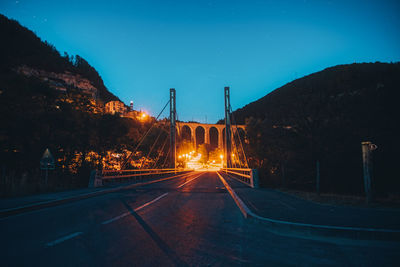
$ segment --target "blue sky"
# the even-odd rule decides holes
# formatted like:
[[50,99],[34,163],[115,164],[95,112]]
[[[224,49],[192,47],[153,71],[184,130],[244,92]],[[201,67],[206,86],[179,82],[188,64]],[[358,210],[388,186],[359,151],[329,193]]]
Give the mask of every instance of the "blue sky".
[[223,91],[224,86],[231,86],[231,108],[237,109],[261,97],[290,81],[334,65],[358,62],[390,62],[400,61],[400,1],[344,1],[326,0],[236,1],[173,1],[163,0],[132,1],[39,0],[0,0],[0,13],[17,20],[23,25],[34,31],[38,36],[54,45],[61,53],[78,54],[83,57],[98,70],[109,90],[128,104],[133,99],[135,109],[143,109],[155,116],[168,100],[170,87],[177,89],[177,108],[179,119],[212,123],[223,117],[224,102]]

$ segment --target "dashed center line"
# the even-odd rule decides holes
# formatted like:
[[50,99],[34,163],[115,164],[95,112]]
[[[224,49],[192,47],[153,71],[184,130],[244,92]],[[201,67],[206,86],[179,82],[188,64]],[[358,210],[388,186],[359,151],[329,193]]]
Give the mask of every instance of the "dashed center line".
[[192,181],[201,176],[203,174],[201,174],[197,176],[190,180],[189,180],[182,184],[177,187],[179,188]]
[[76,232],[71,234],[55,240],[46,244],[47,247],[51,247],[58,244],[70,239],[74,238],[84,233],[82,232]]
[[[134,209],[135,212],[140,210],[149,205],[150,205],[159,200],[167,195],[168,195],[168,193],[164,193],[164,194],[146,203],[141,206],[138,207]],[[105,225],[130,215],[130,212],[126,212],[122,214],[111,219],[105,221],[100,224]]]

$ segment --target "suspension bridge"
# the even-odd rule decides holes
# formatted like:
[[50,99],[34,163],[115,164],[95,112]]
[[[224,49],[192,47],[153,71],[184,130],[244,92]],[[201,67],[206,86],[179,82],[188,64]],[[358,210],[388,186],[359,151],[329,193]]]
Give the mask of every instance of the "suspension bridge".
[[[249,168],[244,146],[246,125],[238,125],[235,120],[230,103],[230,87],[224,87],[225,105],[224,111],[225,117],[225,124],[208,124],[192,122],[179,122],[176,106],[176,90],[171,87],[169,100],[163,107],[152,124],[138,142],[135,148],[124,160],[119,169],[103,170],[95,172],[90,180],[90,187],[96,187],[110,183],[127,182],[140,182],[175,176],[195,171],[224,171],[244,183],[252,187],[258,187],[257,170]],[[151,144],[149,150],[145,156],[139,151],[144,143]],[[169,120],[159,120],[166,110],[169,105]]]

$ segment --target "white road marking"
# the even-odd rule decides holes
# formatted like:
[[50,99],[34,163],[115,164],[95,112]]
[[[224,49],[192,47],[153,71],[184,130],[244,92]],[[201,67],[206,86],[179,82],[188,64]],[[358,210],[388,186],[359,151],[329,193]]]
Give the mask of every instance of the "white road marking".
[[55,240],[46,244],[47,247],[51,247],[58,244],[70,239],[71,239],[80,235],[84,233],[82,232],[76,232],[71,234]]
[[104,225],[108,224],[124,217],[128,216],[130,213],[131,212],[126,212],[122,214],[106,221],[105,221],[100,224]]
[[[167,195],[168,195],[168,193],[164,193],[164,194],[144,204],[143,205],[136,208],[133,210],[136,212],[140,210],[149,205],[150,205],[159,200]],[[105,221],[100,224],[105,225],[118,220],[127,216],[130,215],[130,212],[126,212],[122,214],[111,219]]]
[[168,193],[164,193],[164,194],[151,201],[146,203],[139,207],[135,209],[134,210],[134,211],[138,211],[147,206],[152,204],[153,203],[166,196],[167,194],[168,196]]
[[190,180],[189,180],[182,184],[177,187],[179,188],[192,181],[201,176],[203,173],[199,175]]

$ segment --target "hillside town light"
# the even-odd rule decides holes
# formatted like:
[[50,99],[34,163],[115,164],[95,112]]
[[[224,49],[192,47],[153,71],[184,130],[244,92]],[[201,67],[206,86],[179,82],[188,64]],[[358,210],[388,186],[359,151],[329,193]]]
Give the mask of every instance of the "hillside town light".
[[137,117],[137,119],[141,121],[145,121],[147,119],[148,115],[147,113],[142,111],[142,112],[139,113]]

